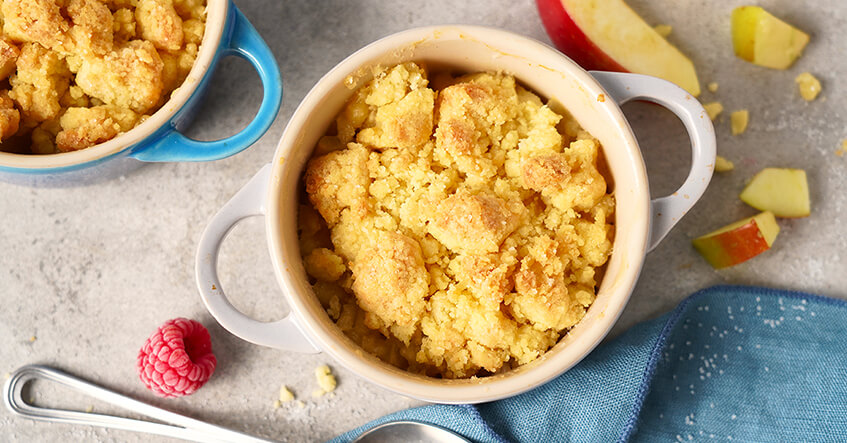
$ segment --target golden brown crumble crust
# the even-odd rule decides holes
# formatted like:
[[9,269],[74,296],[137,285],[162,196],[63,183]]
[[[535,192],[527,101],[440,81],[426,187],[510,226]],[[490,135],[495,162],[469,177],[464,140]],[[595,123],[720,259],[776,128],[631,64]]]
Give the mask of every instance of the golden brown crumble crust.
[[497,73],[482,73],[456,77],[439,73],[439,88],[431,88],[425,67],[412,62],[377,70],[374,79],[357,90],[318,145],[304,175],[305,197],[299,215],[301,253],[317,297],[340,329],[363,349],[396,366],[417,373],[448,378],[463,378],[500,372],[536,359],[582,318],[595,297],[595,270],[604,265],[612,249],[614,199],[597,167],[600,144],[568,115],[554,113],[540,98],[518,85],[513,77]]

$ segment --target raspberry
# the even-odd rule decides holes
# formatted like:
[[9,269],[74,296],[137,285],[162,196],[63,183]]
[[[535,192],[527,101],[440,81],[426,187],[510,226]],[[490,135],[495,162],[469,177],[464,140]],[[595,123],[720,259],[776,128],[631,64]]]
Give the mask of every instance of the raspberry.
[[204,385],[214,372],[216,365],[216,358],[212,352],[210,336],[206,328],[197,321],[183,318],[177,318],[168,321],[160,327],[149,337],[139,352],[137,359],[137,366],[141,381],[156,394],[162,397],[178,397],[191,394]]

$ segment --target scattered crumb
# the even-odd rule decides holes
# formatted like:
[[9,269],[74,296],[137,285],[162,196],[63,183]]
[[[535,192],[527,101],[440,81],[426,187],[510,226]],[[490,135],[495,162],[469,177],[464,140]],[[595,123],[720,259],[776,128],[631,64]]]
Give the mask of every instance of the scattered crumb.
[[313,391],[313,397],[319,397],[327,393],[334,391],[337,385],[336,377],[331,373],[330,369],[326,364],[315,368],[315,375],[320,389]]
[[37,337],[33,335],[33,336],[30,337],[29,341],[31,342],[35,342],[37,339]]
[[671,34],[672,30],[672,26],[664,24],[661,24],[654,26],[654,30],[660,35],[664,38],[668,37]]
[[840,156],[839,157],[844,155],[847,151],[847,139],[843,139],[841,144],[841,148],[837,150],[836,151],[836,155]]
[[305,407],[305,403],[302,401],[298,400],[297,403],[298,408],[302,408],[301,409]]
[[276,409],[280,408],[281,404],[281,401],[277,399],[273,403],[273,408]]
[[711,92],[714,93],[718,91],[719,86],[717,82],[711,82],[707,85],[707,89]]
[[295,398],[294,394],[284,385],[283,384],[280,388],[279,393],[279,400],[277,401],[284,402],[288,402],[294,400]]
[[794,79],[799,89],[800,94],[805,101],[813,101],[818,95],[822,89],[820,81],[809,72],[805,72],[800,74]]
[[720,102],[712,102],[710,103],[703,104],[703,106],[712,121],[714,121],[718,115],[722,112],[724,108]]
[[731,121],[731,129],[732,135],[737,135],[742,134],[746,130],[749,120],[749,112],[746,110],[733,111],[730,117]]
[[730,171],[734,169],[734,163],[721,156],[716,156],[715,167],[715,172],[725,172]]
[[5,379],[9,379],[11,377],[11,373],[7,372],[6,372],[4,376]]
[[91,413],[94,409],[95,408],[91,405],[90,405],[86,407],[85,412],[87,413]]

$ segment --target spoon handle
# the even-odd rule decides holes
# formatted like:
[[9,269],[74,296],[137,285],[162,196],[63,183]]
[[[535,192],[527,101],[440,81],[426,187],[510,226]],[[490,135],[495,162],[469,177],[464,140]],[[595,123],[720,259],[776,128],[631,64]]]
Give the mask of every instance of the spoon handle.
[[[14,414],[34,420],[75,424],[80,424],[147,433],[193,441],[212,442],[265,443],[269,441],[197,420],[144,403],[103,388],[50,367],[38,365],[27,365],[16,370],[5,383],[3,395],[5,405]],[[40,407],[26,402],[22,397],[22,389],[27,382],[37,379],[54,382],[72,389],[91,397],[169,424],[165,424],[101,414]]]

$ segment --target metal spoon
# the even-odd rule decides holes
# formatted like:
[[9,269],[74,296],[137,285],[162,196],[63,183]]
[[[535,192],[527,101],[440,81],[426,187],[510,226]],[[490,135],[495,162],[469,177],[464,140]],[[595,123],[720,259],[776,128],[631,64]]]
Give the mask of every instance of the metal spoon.
[[[50,367],[38,365],[26,365],[14,371],[6,382],[3,391],[3,399],[6,406],[13,414],[38,421],[80,424],[147,433],[197,442],[266,443],[272,441],[255,437],[178,414],[124,396]],[[169,424],[126,418],[102,414],[38,407],[23,400],[22,391],[27,382],[38,379],[55,382],[94,398]],[[468,442],[462,438],[448,430],[424,423],[401,421],[386,423],[363,433],[355,442],[388,442],[392,441],[413,442]]]
[[360,435],[353,443],[419,443],[432,442],[455,443],[469,443],[469,441],[450,430],[434,425],[426,423],[411,421],[393,421],[374,427]]

